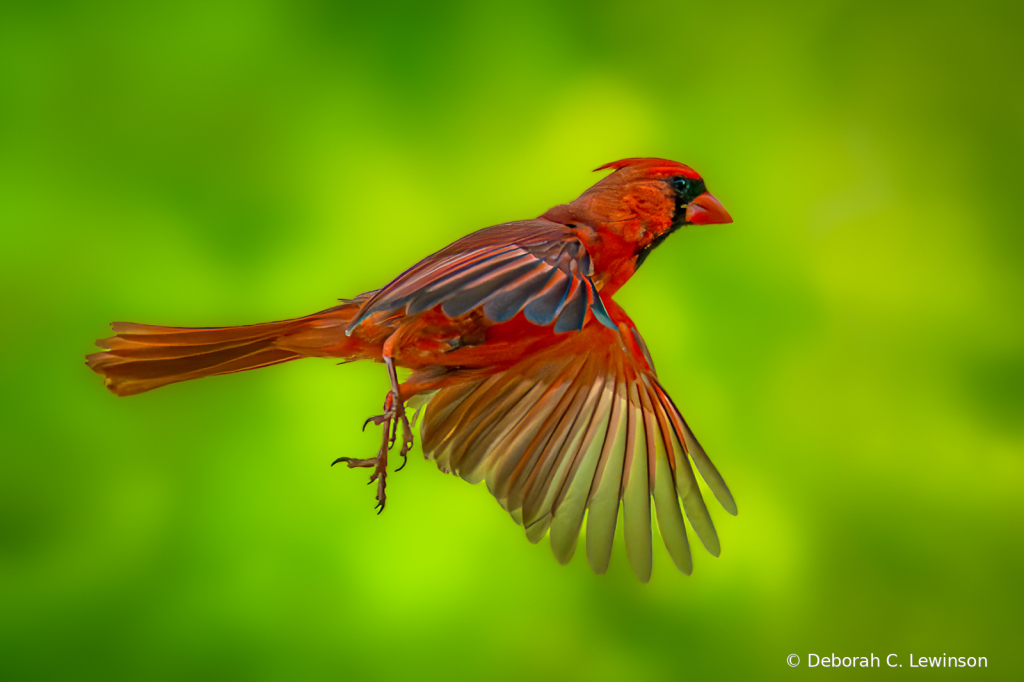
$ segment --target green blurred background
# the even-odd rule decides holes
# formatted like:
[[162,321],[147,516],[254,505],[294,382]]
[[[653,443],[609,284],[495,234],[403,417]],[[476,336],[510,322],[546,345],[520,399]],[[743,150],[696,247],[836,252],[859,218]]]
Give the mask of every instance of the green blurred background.
[[[789,679],[817,672],[785,665],[788,654],[887,655],[987,655],[987,679],[1021,679],[1024,569],[1024,233],[1019,215],[1024,147],[1022,16],[1017,3],[651,3],[429,3],[205,2],[4,3],[0,16],[0,301],[3,309],[0,510],[0,657],[7,679]],[[545,543],[533,547],[484,489],[444,475],[418,457],[390,481],[388,510],[377,518],[365,474],[327,467],[337,455],[372,455],[378,436],[358,426],[379,409],[387,384],[381,366],[311,360],[116,400],[82,362],[111,319],[192,326],[249,323],[306,314],[383,283],[421,257],[476,228],[538,214],[588,188],[600,163],[636,155],[665,156],[692,164],[736,218],[731,226],[683,230],[661,247],[618,298],[644,332],[664,382],[736,493],[738,518],[712,507],[724,548],[719,560],[697,551],[693,577],[681,576],[657,543],[652,583],[637,584],[618,545],[608,576],[593,576],[582,556],[560,568]]]

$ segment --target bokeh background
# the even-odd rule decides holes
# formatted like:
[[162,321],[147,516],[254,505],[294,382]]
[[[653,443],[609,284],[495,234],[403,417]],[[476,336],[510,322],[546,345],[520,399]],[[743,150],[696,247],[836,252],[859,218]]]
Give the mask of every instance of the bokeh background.
[[[792,679],[822,672],[786,666],[788,654],[887,655],[983,655],[988,679],[1021,679],[1024,626],[1024,236],[1020,216],[1024,123],[1022,16],[1017,3],[622,3],[448,3],[204,2],[5,2],[0,13],[0,368],[0,659],[7,679]],[[652,583],[637,584],[618,546],[608,575],[594,577],[581,556],[560,568],[545,543],[533,546],[484,490],[443,474],[417,456],[390,481],[388,510],[377,518],[364,473],[327,467],[337,455],[372,455],[378,435],[358,431],[388,388],[381,366],[310,360],[117,400],[82,363],[111,319],[196,326],[249,323],[306,314],[383,283],[419,258],[478,227],[536,215],[588,188],[600,163],[636,155],[664,156],[693,164],[736,218],[733,225],[683,230],[661,247],[618,298],[644,332],[664,382],[736,493],[738,518],[712,507],[724,548],[718,560],[697,551],[693,577],[679,575],[657,543]]]

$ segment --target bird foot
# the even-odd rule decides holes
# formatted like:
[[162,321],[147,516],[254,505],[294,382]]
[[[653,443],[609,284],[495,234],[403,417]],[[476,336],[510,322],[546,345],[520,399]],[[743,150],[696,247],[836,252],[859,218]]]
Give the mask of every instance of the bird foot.
[[413,435],[410,423],[405,413],[404,406],[398,398],[398,391],[389,391],[385,401],[383,414],[371,417],[364,422],[363,431],[370,422],[382,426],[382,443],[378,454],[371,458],[360,458],[340,457],[334,461],[331,466],[343,462],[350,468],[374,468],[368,483],[377,482],[376,508],[379,515],[384,509],[386,500],[386,482],[388,453],[395,446],[399,422],[403,430],[403,440],[399,453],[404,462],[394,471],[400,471],[407,464],[407,455],[413,443]]
[[344,462],[350,468],[367,468],[372,467],[374,471],[369,480],[369,484],[377,480],[377,503],[374,507],[379,515],[382,512],[386,503],[387,450],[383,447],[376,457],[370,458],[358,458],[340,457],[334,461],[332,465]]

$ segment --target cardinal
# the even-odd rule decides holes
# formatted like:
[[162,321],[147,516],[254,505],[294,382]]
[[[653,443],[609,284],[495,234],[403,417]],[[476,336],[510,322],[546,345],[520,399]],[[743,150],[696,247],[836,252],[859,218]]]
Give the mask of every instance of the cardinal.
[[[652,571],[652,503],[665,548],[680,571],[689,575],[693,565],[683,514],[707,551],[718,557],[720,542],[697,483],[694,468],[729,514],[738,512],[730,491],[658,379],[652,358],[637,327],[613,297],[659,245],[682,226],[731,223],[732,218],[694,170],[680,163],[658,158],[628,158],[599,167],[613,171],[571,203],[555,206],[539,217],[482,228],[424,259],[384,286],[309,316],[255,325],[208,328],[185,328],[114,322],[114,336],[96,342],[104,351],[87,356],[87,364],[117,396],[133,395],[176,382],[264,367],[307,357],[383,362],[390,382],[381,415],[366,420],[382,427],[381,446],[374,458],[340,457],[333,463],[372,470],[378,513],[385,508],[388,455],[396,446],[403,465],[415,438],[407,411],[422,412],[420,435],[423,454],[440,468],[473,483],[482,481],[535,544],[549,533],[553,553],[563,565],[572,558],[585,520],[587,558],[595,573],[607,571],[620,507],[627,560],[638,578],[646,583]],[[399,382],[398,367],[412,371]]]

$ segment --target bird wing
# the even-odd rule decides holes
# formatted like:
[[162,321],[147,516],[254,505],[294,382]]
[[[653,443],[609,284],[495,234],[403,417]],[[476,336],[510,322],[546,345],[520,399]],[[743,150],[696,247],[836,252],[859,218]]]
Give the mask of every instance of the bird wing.
[[537,542],[550,530],[552,551],[563,565],[571,559],[586,514],[587,559],[595,571],[602,574],[608,566],[620,502],[622,506],[625,544],[629,562],[640,580],[649,580],[652,560],[651,498],[665,545],[678,568],[688,575],[693,566],[679,501],[691,526],[711,555],[719,555],[719,541],[693,472],[693,465],[724,508],[734,515],[737,507],[725,483],[658,380],[641,336],[617,306],[611,304],[617,329],[591,324],[562,342],[500,373],[439,390],[427,403],[422,428],[423,451],[445,469],[475,483],[485,479],[489,490],[524,528],[530,541]]
[[582,329],[587,311],[608,327],[614,328],[592,279],[593,266],[587,249],[570,226],[541,219],[492,226],[474,233],[425,259],[398,277],[364,304],[348,328],[349,333],[370,316],[379,313],[390,315],[403,310],[406,315],[421,313],[437,306],[450,318],[459,317],[479,307],[487,319],[495,323],[505,322],[523,310],[527,320],[541,326],[554,325],[555,333]]

